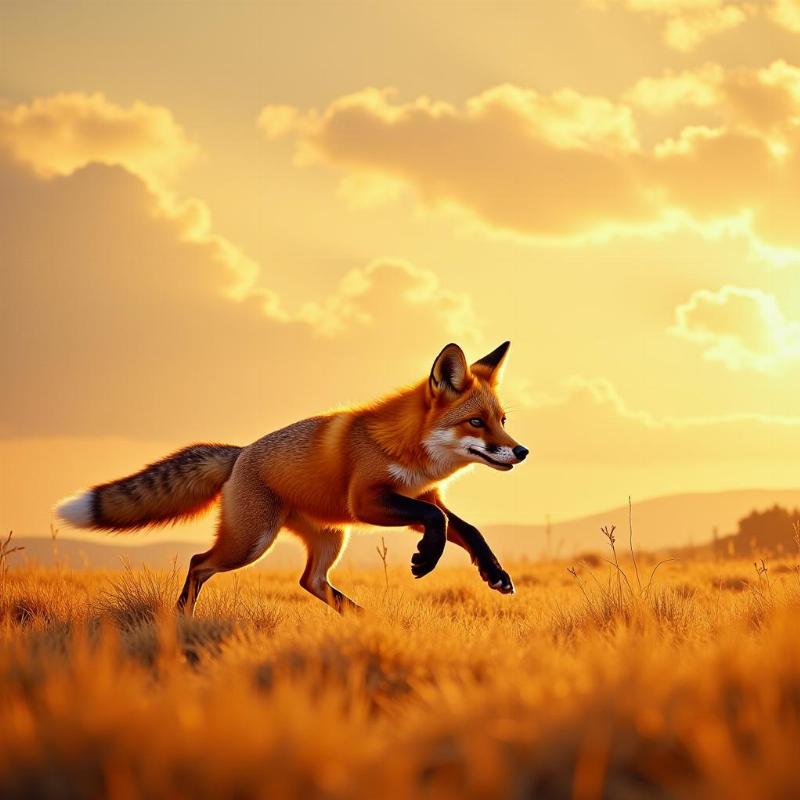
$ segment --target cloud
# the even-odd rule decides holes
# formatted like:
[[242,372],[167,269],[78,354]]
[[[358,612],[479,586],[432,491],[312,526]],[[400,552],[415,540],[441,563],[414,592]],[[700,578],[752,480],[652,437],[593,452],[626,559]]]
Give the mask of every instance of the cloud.
[[585,0],[588,5],[602,10],[618,7],[654,20],[659,23],[664,41],[671,48],[685,52],[691,51],[713,37],[740,27],[746,22],[763,17],[780,27],[792,33],[800,33],[800,2],[796,0],[714,0]]
[[278,139],[288,134],[296,126],[300,113],[296,108],[286,105],[272,105],[264,108],[259,116],[258,125],[265,134],[269,140]]
[[773,0],[769,5],[768,14],[771,20],[776,24],[793,33],[800,33],[800,2],[797,0]]
[[696,291],[687,302],[676,309],[676,318],[672,333],[704,347],[705,359],[720,362],[734,370],[752,369],[767,372],[774,372],[800,359],[800,321],[788,320],[781,310],[775,296],[758,289],[725,286],[715,292],[704,290]]
[[245,440],[288,418],[283,386],[292,386],[293,416],[312,414],[346,399],[363,400],[425,374],[442,344],[456,337],[474,345],[476,354],[492,343],[482,340],[477,348],[478,322],[465,295],[442,288],[432,272],[404,262],[382,259],[351,271],[331,295],[292,309],[278,298],[281,314],[264,314],[265,291],[258,282],[253,291],[234,301],[221,296],[220,288],[229,282],[229,257],[219,239],[195,234],[207,224],[189,209],[182,214],[163,214],[160,197],[139,177],[118,166],[91,164],[68,175],[44,179],[0,153],[0,233],[4,260],[0,283],[3,312],[0,316],[0,382],[4,387],[0,435],[110,435],[167,440],[213,436]]
[[665,114],[670,113],[681,107],[702,108],[713,108],[721,102],[721,88],[727,72],[718,64],[709,63],[693,70],[687,70],[677,73],[669,70],[657,77],[648,76],[641,79],[626,93],[625,100],[634,106],[644,109],[653,114]]
[[[370,201],[383,196],[376,188],[384,178],[389,184],[385,197],[395,196],[398,183],[412,189],[425,206],[464,211],[495,230],[558,241],[607,236],[616,233],[650,233],[688,223],[712,233],[723,227],[749,238],[760,254],[787,261],[800,258],[800,194],[796,190],[800,164],[800,69],[779,60],[766,68],[727,71],[716,65],[639,81],[621,100],[585,95],[567,89],[547,95],[513,86],[500,86],[469,99],[460,107],[423,97],[407,103],[396,101],[389,90],[368,89],[336,99],[325,110],[288,113],[285,107],[265,108],[258,119],[266,132],[295,136],[298,164],[328,163],[342,171],[350,200],[362,186]],[[640,132],[643,122],[679,108],[698,117],[647,147]]]
[[49,97],[35,99],[29,103],[0,110],[0,144],[18,160],[27,164],[43,176],[67,175],[90,163],[125,166],[129,171],[158,182],[171,178],[198,155],[199,147],[189,139],[168,109],[136,101],[126,108],[110,102],[103,94],[60,93]]
[[631,12],[647,16],[660,22],[663,39],[668,46],[681,51],[688,51],[693,49],[715,35],[737,28],[757,13],[757,3],[747,2],[743,3],[737,0],[586,0],[590,5],[603,9],[617,6],[622,7]]
[[297,315],[298,319],[308,322],[323,334],[333,335],[351,326],[359,328],[380,327],[392,308],[402,306],[408,315],[405,325],[411,327],[416,323],[412,316],[426,315],[438,317],[447,331],[455,338],[473,340],[479,329],[480,323],[468,296],[441,288],[438,279],[434,273],[400,260],[383,259],[371,263],[363,268],[354,268],[343,277],[334,293],[321,301],[313,301],[303,305]]
[[235,298],[258,293],[267,316],[279,319],[284,316],[279,300],[273,293],[255,287],[260,267],[239,248],[213,229],[208,207],[198,198],[179,198],[170,188],[170,183],[200,152],[199,146],[190,140],[168,109],[136,101],[126,108],[112,102],[102,94],[63,93],[0,109],[0,151],[44,180],[66,177],[90,165],[98,164],[121,167],[140,178],[150,191],[150,213],[175,221],[184,239],[208,247],[226,271],[219,281],[221,290]]
[[774,249],[774,262],[797,261],[800,244],[800,229],[796,223],[800,209],[800,194],[796,189],[800,175],[800,68],[779,60],[765,68],[724,70],[714,65],[639,82],[626,96],[633,103],[656,113],[699,108],[707,120],[702,124],[688,125],[653,147],[653,157],[642,164],[643,173],[663,192],[663,204],[682,210],[701,223],[739,219],[742,227],[747,229],[762,247]]
[[526,414],[533,429],[524,433],[535,451],[546,463],[592,463],[621,464],[630,467],[651,467],[656,463],[733,462],[752,465],[755,461],[786,461],[795,459],[800,443],[800,417],[783,417],[754,413],[741,413],[717,416],[675,417],[659,417],[642,410],[632,409],[610,381],[573,376],[565,381],[559,390],[548,396],[541,396]]
[[718,123],[764,134],[778,134],[792,130],[800,103],[800,68],[779,60],[762,69],[741,68],[725,69],[717,64],[709,63],[695,69],[678,72],[668,71],[657,77],[646,77],[638,81],[624,96],[625,101],[652,114],[665,115],[681,110],[706,109]]
[[[292,129],[299,139],[298,159],[303,163],[326,161],[353,171],[382,176],[412,185],[427,204],[440,206],[457,205],[498,227],[547,236],[571,236],[599,226],[644,219],[652,212],[647,199],[638,188],[626,159],[638,147],[629,110],[604,99],[566,91],[547,95],[503,85],[468,100],[464,109],[422,98],[407,104],[391,103],[391,92],[369,89],[337,99],[321,114],[314,112],[296,116]],[[260,126],[271,129],[273,113],[285,120],[285,110],[265,108],[260,115]]]
[[[150,212],[172,223],[179,239],[199,246],[224,268],[217,277],[220,293],[238,301],[247,300],[273,321],[306,323],[317,332],[330,336],[352,326],[366,327],[376,321],[369,303],[371,296],[380,296],[383,308],[396,304],[391,293],[396,290],[400,302],[424,314],[439,315],[452,336],[474,335],[478,324],[466,296],[441,290],[433,273],[400,261],[380,261],[349,273],[332,296],[308,302],[295,311],[288,310],[280,297],[263,285],[260,266],[236,245],[213,229],[210,211],[198,198],[180,199],[169,188],[169,179],[200,150],[188,140],[168,109],[135,102],[127,109],[111,102],[101,94],[88,95],[73,93],[41,98],[0,111],[0,149],[44,179],[70,176],[88,165],[99,164],[121,167],[142,179],[148,191]],[[293,115],[288,111],[284,124],[290,124]]]

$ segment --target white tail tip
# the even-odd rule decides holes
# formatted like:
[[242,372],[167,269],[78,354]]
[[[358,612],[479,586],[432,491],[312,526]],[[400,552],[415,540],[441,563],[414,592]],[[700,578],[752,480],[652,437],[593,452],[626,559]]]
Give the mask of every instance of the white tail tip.
[[88,490],[81,493],[62,499],[56,506],[55,510],[56,514],[60,519],[74,527],[84,528],[93,526],[93,516],[92,512],[93,504],[93,490]]

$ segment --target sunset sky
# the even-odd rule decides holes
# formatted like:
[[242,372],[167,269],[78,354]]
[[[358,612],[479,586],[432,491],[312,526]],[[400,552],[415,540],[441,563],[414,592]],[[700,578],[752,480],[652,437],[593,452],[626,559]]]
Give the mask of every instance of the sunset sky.
[[[0,6],[0,524],[23,535],[46,532],[55,500],[81,487],[120,476],[193,440],[249,443],[272,429],[341,404],[367,400],[425,375],[442,345],[457,340],[472,359],[512,339],[503,392],[512,433],[533,455],[509,475],[478,468],[452,485],[449,504],[475,523],[557,520],[669,492],[800,486],[800,2],[796,0],[564,0],[560,2],[6,2]],[[212,528],[211,518],[181,535]]]

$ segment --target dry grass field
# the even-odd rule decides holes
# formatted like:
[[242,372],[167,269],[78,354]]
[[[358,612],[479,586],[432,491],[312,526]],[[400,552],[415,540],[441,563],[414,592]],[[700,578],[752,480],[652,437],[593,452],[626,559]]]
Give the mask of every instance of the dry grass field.
[[253,570],[213,578],[200,598],[196,619],[176,621],[171,609],[183,577],[182,572],[41,570],[15,567],[12,553],[0,581],[0,797],[53,798],[393,798],[426,797],[657,798],[663,797],[780,798],[800,796],[800,582],[795,559],[768,562],[681,560],[661,564],[651,584],[652,561],[624,562],[620,572],[604,561],[515,565],[516,596],[504,597],[489,591],[472,569],[441,569],[417,582],[404,565],[390,563],[389,570],[337,571],[337,583],[369,610],[359,617],[340,618],[298,588],[295,575]]

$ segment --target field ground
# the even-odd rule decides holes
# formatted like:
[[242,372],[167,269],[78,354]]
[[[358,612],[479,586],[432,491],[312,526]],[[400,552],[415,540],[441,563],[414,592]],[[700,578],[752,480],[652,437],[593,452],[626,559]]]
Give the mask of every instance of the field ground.
[[184,575],[135,569],[108,572],[15,568],[12,553],[0,578],[0,797],[326,798],[493,797],[527,798],[800,797],[800,581],[794,560],[768,562],[760,572],[751,561],[674,561],[661,565],[648,589],[653,562],[640,560],[641,590],[632,563],[622,564],[623,573],[596,558],[593,566],[567,563],[529,564],[511,568],[518,594],[509,598],[490,592],[473,569],[440,569],[419,582],[412,579],[406,565],[374,570],[338,570],[335,582],[369,610],[359,617],[340,618],[300,590],[294,574],[247,571],[214,577],[200,598],[196,619],[176,621],[171,609]]

